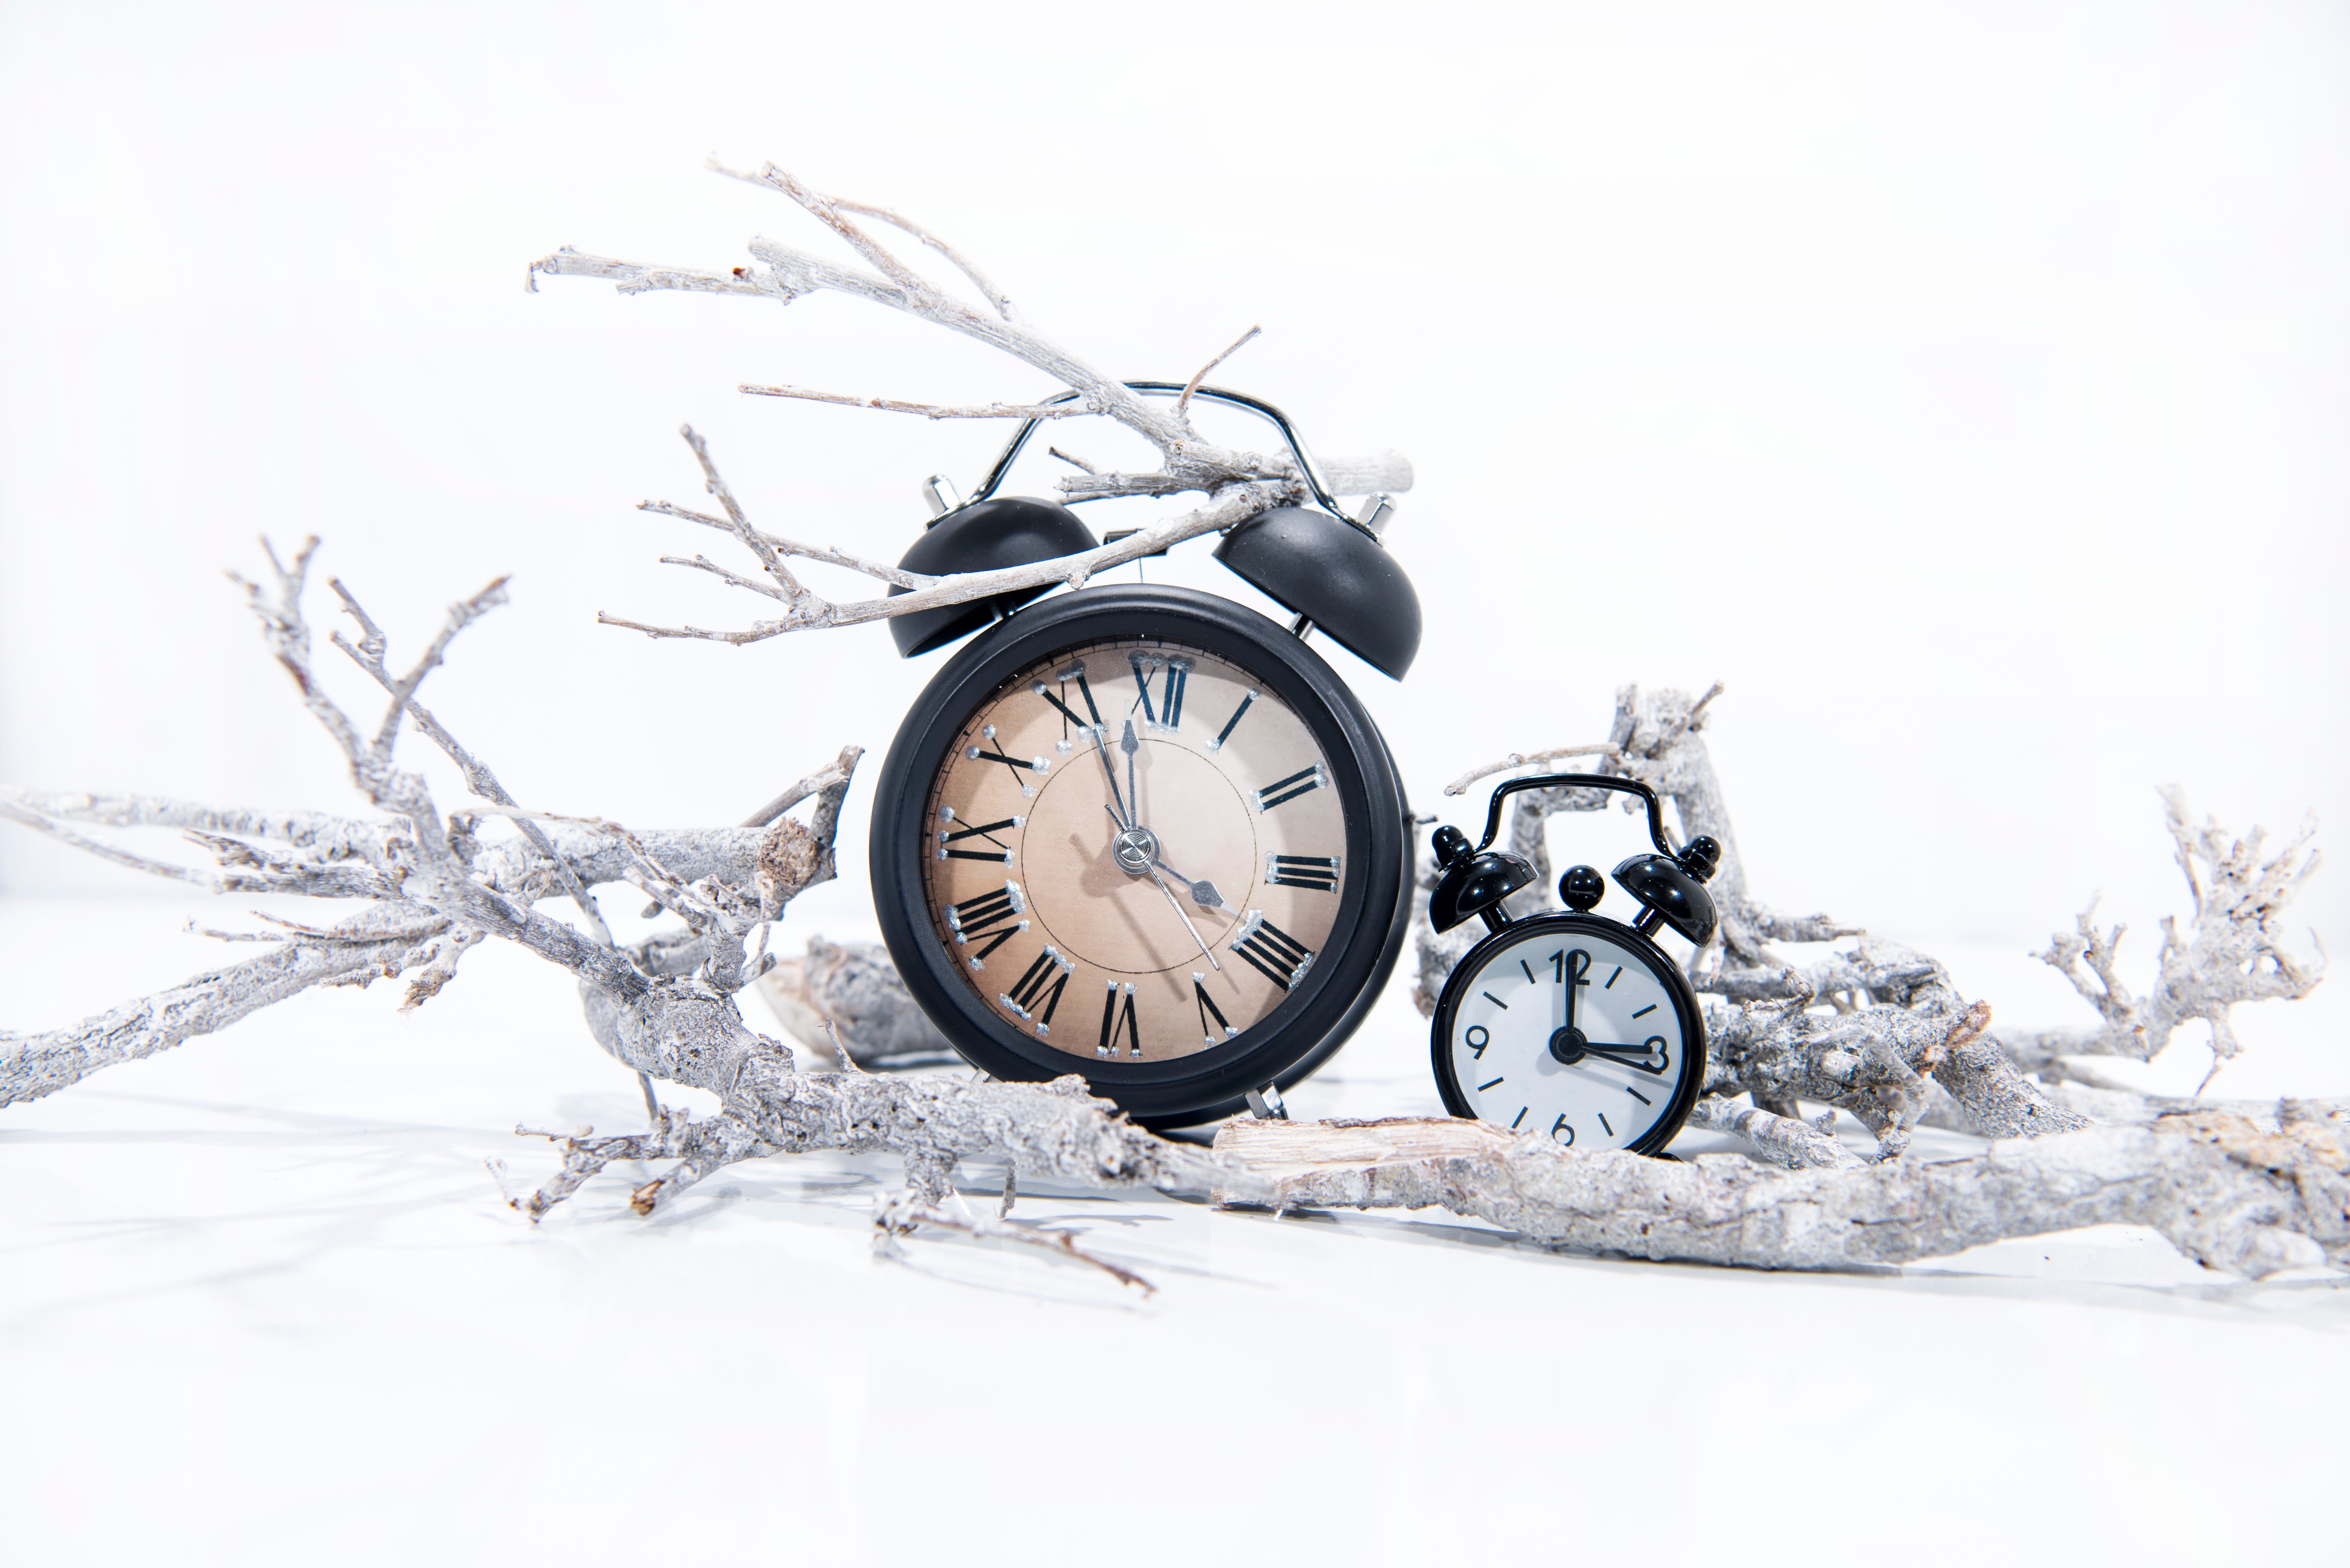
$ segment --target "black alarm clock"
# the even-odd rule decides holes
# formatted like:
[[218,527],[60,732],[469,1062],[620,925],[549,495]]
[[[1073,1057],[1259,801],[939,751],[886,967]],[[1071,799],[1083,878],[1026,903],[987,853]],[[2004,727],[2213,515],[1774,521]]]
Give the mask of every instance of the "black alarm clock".
[[[1480,917],[1490,932],[1463,956],[1446,981],[1433,1017],[1430,1056],[1440,1093],[1451,1114],[1551,1138],[1563,1147],[1657,1154],[1680,1130],[1703,1083],[1707,1055],[1702,1013],[1683,970],[1652,940],[1666,926],[1702,949],[1716,929],[1715,907],[1702,885],[1719,862],[1720,846],[1701,835],[1676,852],[1667,837],[1659,796],[1645,784],[1608,775],[1565,774],[1514,779],[1494,791],[1483,839],[1472,849],[1457,828],[1439,827],[1432,845],[1442,870],[1430,898],[1430,922],[1439,932]],[[1530,861],[1492,848],[1506,796],[1523,790],[1560,786],[1621,792],[1644,799],[1654,853],[1635,855],[1616,867],[1613,878],[1641,909],[1629,925],[1593,913],[1607,888],[1596,867],[1578,864],[1562,875],[1559,893],[1570,910],[1513,920],[1502,911],[1504,899],[1536,878]]]
[[[1041,589],[893,618],[892,633],[910,658],[977,632],[925,688],[899,729],[879,776],[869,853],[877,911],[888,948],[913,998],[965,1060],[995,1077],[1035,1082],[1075,1072],[1144,1125],[1170,1128],[1270,1106],[1347,1041],[1391,973],[1408,921],[1411,887],[1409,811],[1389,752],[1368,713],[1305,638],[1315,628],[1398,680],[1417,653],[1420,613],[1409,582],[1368,528],[1342,515],[1280,410],[1238,394],[1199,389],[1192,395],[1263,414],[1283,432],[1321,509],[1283,507],[1228,532],[1215,556],[1298,616],[1287,626],[1219,596],[1171,587],[1096,585],[1035,602]],[[904,569],[934,574],[1003,567],[1093,548],[1094,536],[1066,506],[993,494],[1035,423],[1022,426],[971,501],[941,514],[903,558]],[[1141,393],[1178,393],[1181,383],[1128,382]]]

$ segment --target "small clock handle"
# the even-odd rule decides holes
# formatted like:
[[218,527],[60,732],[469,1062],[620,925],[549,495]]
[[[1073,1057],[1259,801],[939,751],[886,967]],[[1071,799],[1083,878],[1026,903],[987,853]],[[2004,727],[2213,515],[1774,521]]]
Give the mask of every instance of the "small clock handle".
[[1659,852],[1669,857],[1678,855],[1668,838],[1663,820],[1660,797],[1651,787],[1634,780],[1607,775],[1583,774],[1555,774],[1535,775],[1509,781],[1494,790],[1483,836],[1477,847],[1480,851],[1490,847],[1499,835],[1503,803],[1508,795],[1530,789],[1565,786],[1598,789],[1639,796],[1646,804],[1650,836]]

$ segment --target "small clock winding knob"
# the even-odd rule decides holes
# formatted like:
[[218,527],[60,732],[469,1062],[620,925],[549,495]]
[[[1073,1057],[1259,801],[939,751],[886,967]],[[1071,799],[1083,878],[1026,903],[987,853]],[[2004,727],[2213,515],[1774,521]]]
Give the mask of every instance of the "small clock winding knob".
[[1596,867],[1588,865],[1578,865],[1569,868],[1560,878],[1559,891],[1562,901],[1578,913],[1587,913],[1602,900],[1606,891],[1605,880]]

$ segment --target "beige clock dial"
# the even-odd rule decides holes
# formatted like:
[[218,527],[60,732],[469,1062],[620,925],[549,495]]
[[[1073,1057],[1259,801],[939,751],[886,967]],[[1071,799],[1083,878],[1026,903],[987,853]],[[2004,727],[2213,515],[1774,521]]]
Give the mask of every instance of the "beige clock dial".
[[1216,654],[1157,639],[1118,639],[1084,644],[1020,670],[968,719],[929,789],[923,821],[923,890],[934,939],[951,955],[956,972],[1005,1023],[1079,1061],[1156,1061],[1184,1057],[1237,1039],[1273,1012],[1314,966],[1335,925],[1346,880],[1346,815],[1326,755],[1304,720],[1247,670]]

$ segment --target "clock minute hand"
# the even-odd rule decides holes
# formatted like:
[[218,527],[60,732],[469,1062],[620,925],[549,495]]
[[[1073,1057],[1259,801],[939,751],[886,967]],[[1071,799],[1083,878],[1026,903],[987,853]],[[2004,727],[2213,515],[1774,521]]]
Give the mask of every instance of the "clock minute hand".
[[1652,1054],[1661,1055],[1665,1053],[1654,1053],[1645,1044],[1639,1046],[1585,1042],[1582,1048],[1586,1054],[1599,1055],[1624,1065],[1655,1075],[1661,1075],[1669,1065],[1669,1060],[1651,1066],[1646,1059]]
[[1121,828],[1129,828],[1136,825],[1133,814],[1126,808],[1124,798],[1120,794],[1115,768],[1107,757],[1106,726],[1092,726],[1097,742],[1097,753],[1104,769],[1116,805],[1112,807],[1112,814]]
[[1120,747],[1127,758],[1128,796],[1132,805],[1128,826],[1139,826],[1139,795],[1136,772],[1136,755],[1140,746],[1131,719],[1125,721]]

